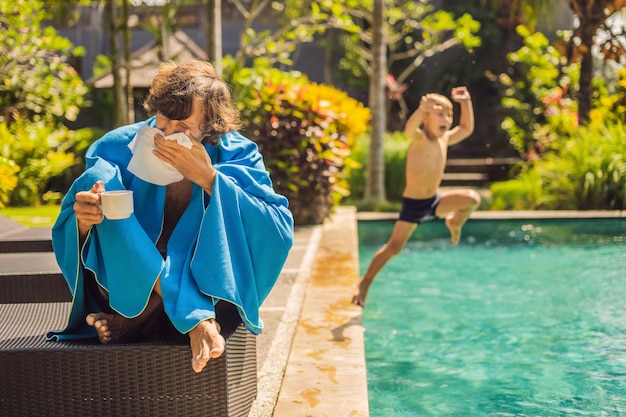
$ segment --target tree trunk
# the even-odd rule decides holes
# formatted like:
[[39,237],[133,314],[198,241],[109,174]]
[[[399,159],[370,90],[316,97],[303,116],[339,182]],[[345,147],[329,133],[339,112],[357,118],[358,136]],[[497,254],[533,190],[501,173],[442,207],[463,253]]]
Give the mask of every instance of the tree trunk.
[[596,32],[600,26],[606,22],[608,10],[618,10],[625,7],[617,1],[613,0],[596,0],[592,1],[580,0],[568,0],[568,5],[577,17],[579,21],[578,32],[578,36],[580,39],[580,44],[577,48],[581,56],[580,65],[579,95],[578,100],[578,111],[579,123],[583,124],[587,124],[592,106],[592,100],[593,88],[592,84],[593,72],[593,60],[592,49]]
[[207,17],[206,40],[208,60],[213,64],[218,74],[222,74],[222,28],[221,5],[221,0],[207,0]]
[[128,24],[129,20],[129,0],[122,0],[122,28],[121,28],[123,36],[123,49],[125,73],[125,78],[124,83],[127,108],[126,124],[135,123],[134,99],[133,86],[131,82],[131,30]]
[[105,14],[108,38],[110,50],[111,66],[111,71],[113,79],[113,113],[112,118],[113,126],[117,127],[125,124],[127,113],[127,105],[121,73],[121,61],[117,35],[118,30],[117,25],[115,0],[107,0],[105,4]]
[[338,44],[337,30],[333,28],[328,28],[326,31],[327,41],[329,46],[324,48],[324,54],[323,77],[324,83],[329,85],[333,85],[333,74],[336,68],[336,61],[334,60],[335,50],[334,45]]
[[166,62],[170,60],[170,31],[165,22],[161,27],[162,57],[162,62]]
[[372,126],[368,167],[368,171],[365,194],[365,198],[381,201],[386,201],[386,196],[384,178],[384,149],[383,145],[386,122],[385,91],[385,86],[387,62],[384,34],[385,14],[385,0],[374,0],[373,17],[372,71],[369,82],[369,100],[372,113]]
[[579,123],[584,124],[588,124],[591,107],[592,97],[592,90],[593,62],[592,49],[594,38],[595,29],[592,31],[586,30],[583,26],[581,33],[582,56],[580,66],[579,92],[578,105],[578,113]]

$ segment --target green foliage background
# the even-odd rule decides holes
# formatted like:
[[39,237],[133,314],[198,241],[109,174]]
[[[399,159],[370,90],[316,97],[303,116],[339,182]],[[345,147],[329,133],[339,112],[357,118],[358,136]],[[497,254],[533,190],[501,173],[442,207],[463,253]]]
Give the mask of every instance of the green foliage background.
[[535,210],[623,210],[626,206],[626,127],[622,121],[609,121],[600,119],[593,121],[586,127],[580,127],[553,144],[554,149],[532,163],[523,166],[518,177],[505,182],[496,183],[491,186],[492,200],[492,209]]
[[[360,77],[368,73],[367,42],[360,38],[363,27],[370,27],[365,17],[359,18],[359,9],[371,7],[371,1],[301,2],[289,1],[282,7],[278,1],[271,4],[287,23],[277,33],[248,31],[242,33],[242,54],[225,60],[225,76],[233,85],[246,127],[245,133],[259,144],[278,191],[287,195],[301,223],[318,223],[341,201],[372,209],[362,200],[367,169],[369,109],[336,88],[310,82],[303,74],[271,68],[278,64],[289,67],[292,55],[302,42],[308,42],[328,29],[343,31],[339,44],[347,50],[341,63],[343,70]],[[594,79],[594,109],[589,126],[579,127],[576,113],[579,66],[568,64],[546,36],[518,26],[522,47],[508,55],[510,66],[505,73],[489,75],[503,88],[502,106],[509,114],[502,124],[510,142],[523,159],[512,180],[491,185],[493,209],[571,208],[578,209],[624,209],[624,121],[626,117],[626,69],[622,68],[616,87]],[[97,137],[92,129],[70,131],[63,123],[75,120],[80,109],[88,104],[85,100],[87,89],[68,61],[83,52],[42,22],[49,17],[43,0],[0,0],[0,206],[34,205],[57,201],[86,147]],[[439,42],[432,31],[439,27],[451,30],[452,16],[439,14],[417,1],[388,9],[398,39],[390,39],[390,47],[403,54],[413,48],[430,53]],[[384,139],[387,199],[393,203],[400,200],[404,185],[404,159],[407,145],[403,133],[388,133]],[[447,84],[459,77],[455,72],[445,71],[437,82]],[[399,60],[391,69],[398,74],[404,63]],[[458,26],[457,31],[474,27],[467,22]],[[473,29],[459,38],[473,40]],[[462,69],[476,78],[476,67]],[[414,18],[418,15],[431,16],[432,20]]]
[[594,81],[595,90],[594,107],[590,114],[590,123],[581,127],[577,118],[574,85],[578,75],[578,67],[574,65],[563,65],[558,54],[541,33],[531,33],[521,26],[518,31],[524,38],[524,46],[509,56],[513,67],[521,70],[517,82],[505,75],[500,78],[510,93],[503,101],[503,106],[512,109],[514,115],[506,119],[501,126],[508,132],[511,142],[525,160],[519,164],[517,174],[512,180],[491,184],[492,209],[535,210],[623,210],[626,206],[626,132],[624,124],[626,113],[626,67],[617,72],[619,78],[614,92],[610,93],[599,78]]
[[58,193],[46,193],[49,180],[64,173],[76,163],[76,152],[80,152],[92,138],[91,130],[72,131],[63,125],[63,121],[75,121],[81,107],[86,104],[84,99],[87,89],[80,77],[68,63],[69,57],[82,54],[82,49],[76,48],[65,38],[58,36],[54,28],[41,23],[50,16],[45,12],[44,3],[38,0],[0,0],[0,208],[6,205],[36,205],[47,199],[53,201],[59,197]]

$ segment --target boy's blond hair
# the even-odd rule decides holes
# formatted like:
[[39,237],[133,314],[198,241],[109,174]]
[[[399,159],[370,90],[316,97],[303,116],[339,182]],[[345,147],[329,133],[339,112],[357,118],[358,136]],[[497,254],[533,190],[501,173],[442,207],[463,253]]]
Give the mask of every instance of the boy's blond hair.
[[[452,103],[446,96],[436,93],[431,93],[430,96],[440,105],[452,115],[453,111],[453,107]],[[422,129],[424,128],[424,120],[423,120],[419,127]]]

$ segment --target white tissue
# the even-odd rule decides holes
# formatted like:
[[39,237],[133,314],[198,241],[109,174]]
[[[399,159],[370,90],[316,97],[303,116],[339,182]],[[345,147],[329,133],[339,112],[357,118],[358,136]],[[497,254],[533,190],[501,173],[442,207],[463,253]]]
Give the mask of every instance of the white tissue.
[[[164,135],[160,129],[152,128],[147,125],[139,130],[134,138],[128,145],[132,155],[131,159],[127,168],[134,175],[147,182],[158,185],[166,185],[180,181],[184,178],[180,172],[170,165],[162,161],[151,152],[155,149],[154,142],[154,136],[157,134]],[[190,149],[192,145],[191,139],[183,133],[175,133],[175,134],[164,136],[166,140],[176,140],[180,145]]]

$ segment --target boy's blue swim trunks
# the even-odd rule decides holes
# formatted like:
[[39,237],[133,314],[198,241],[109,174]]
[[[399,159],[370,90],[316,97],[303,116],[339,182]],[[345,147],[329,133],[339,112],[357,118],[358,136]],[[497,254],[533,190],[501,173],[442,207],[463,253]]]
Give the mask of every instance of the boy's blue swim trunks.
[[402,209],[399,216],[399,220],[419,224],[423,221],[432,219],[437,217],[435,214],[436,209],[440,201],[440,195],[438,192],[434,197],[426,199],[414,199],[403,197],[402,200]]

